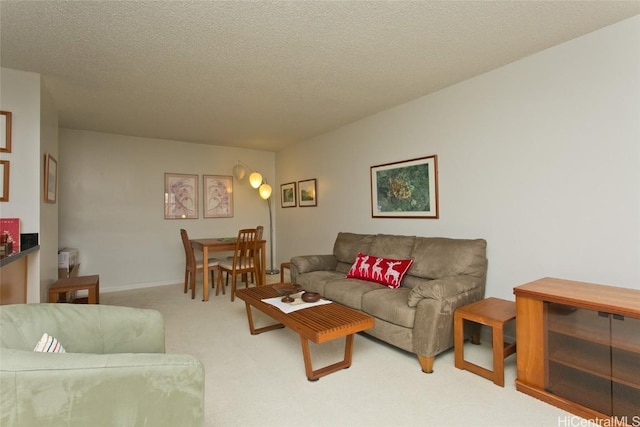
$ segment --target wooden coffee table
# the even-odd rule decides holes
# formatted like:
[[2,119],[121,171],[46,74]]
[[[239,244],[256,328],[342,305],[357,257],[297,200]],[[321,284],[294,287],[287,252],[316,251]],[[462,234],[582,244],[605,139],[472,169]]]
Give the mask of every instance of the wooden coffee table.
[[[305,367],[307,377],[309,381],[316,381],[321,377],[351,366],[353,347],[354,334],[374,327],[374,318],[365,314],[334,302],[327,304],[310,307],[287,314],[275,307],[261,300],[280,296],[271,284],[259,287],[245,288],[236,291],[236,296],[245,302],[248,321],[251,334],[254,335],[280,328],[287,327],[297,332],[300,336]],[[309,346],[309,341],[318,344],[342,337],[346,337],[344,360],[313,371]],[[255,308],[279,322],[279,323],[255,329],[251,307]]]

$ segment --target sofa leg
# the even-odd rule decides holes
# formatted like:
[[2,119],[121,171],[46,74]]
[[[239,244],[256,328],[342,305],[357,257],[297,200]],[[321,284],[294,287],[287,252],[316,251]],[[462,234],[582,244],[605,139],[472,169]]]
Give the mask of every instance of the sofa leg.
[[419,355],[417,355],[423,372],[428,373],[433,373],[433,366],[435,357],[434,356],[430,357],[426,357]]

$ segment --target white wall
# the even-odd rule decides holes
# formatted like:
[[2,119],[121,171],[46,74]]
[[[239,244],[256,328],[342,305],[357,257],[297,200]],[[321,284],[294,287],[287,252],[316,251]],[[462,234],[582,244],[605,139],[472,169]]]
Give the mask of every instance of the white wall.
[[40,302],[49,285],[57,279],[57,204],[44,205],[42,191],[44,167],[44,154],[48,152],[57,155],[57,113],[53,101],[41,83],[41,75],[1,67],[0,71],[1,109],[12,112],[12,153],[2,153],[2,159],[10,161],[10,201],[0,203],[0,217],[18,217],[21,221],[21,233],[39,233],[40,251],[29,256],[27,302]]
[[48,289],[58,278],[58,258],[57,254],[58,246],[58,211],[59,203],[44,203],[44,196],[45,189],[44,184],[45,169],[44,160],[47,153],[51,155],[59,161],[58,148],[58,115],[54,101],[42,84],[40,99],[40,160],[40,168],[41,172],[39,181],[40,221],[40,243],[41,247],[39,252],[40,262],[40,302],[48,301]]
[[[337,232],[386,233],[487,239],[489,264],[487,294],[513,300],[512,287],[544,276],[549,276],[636,288],[640,286],[640,17],[635,17],[427,96],[278,152],[276,166],[279,184],[311,178],[318,178],[318,207],[277,209],[278,253],[281,261],[300,254],[331,253]],[[434,154],[439,156],[440,219],[372,219],[370,209],[370,166]]]
[[[179,228],[185,228],[192,238],[235,236],[240,229],[264,224],[268,241],[268,205],[248,183],[246,177],[241,183],[234,179],[234,218],[202,218],[202,175],[232,175],[232,167],[240,160],[262,173],[270,184],[274,182],[275,153],[161,140],[66,129],[60,129],[59,246],[79,248],[82,275],[100,274],[101,291],[107,291],[179,283],[184,280],[184,253],[179,234]],[[165,220],[163,211],[164,175],[166,173],[198,174],[199,190],[199,219]]]
[[0,203],[1,217],[19,217],[21,221],[21,232],[39,232],[40,221],[39,217],[40,211],[40,175],[38,171],[40,152],[40,76],[36,74],[3,68],[0,70],[1,102],[1,110],[12,112],[12,153],[0,153],[1,159],[10,161],[10,177],[9,202]]

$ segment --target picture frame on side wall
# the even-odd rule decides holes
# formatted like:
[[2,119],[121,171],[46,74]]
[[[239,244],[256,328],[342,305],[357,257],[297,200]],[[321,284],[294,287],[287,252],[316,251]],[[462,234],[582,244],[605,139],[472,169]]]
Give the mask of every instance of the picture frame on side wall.
[[0,202],[9,202],[9,192],[10,162],[6,160],[2,160],[0,163],[0,178],[2,181],[0,184],[0,190],[2,191],[0,195]]
[[45,156],[44,191],[44,201],[47,203],[51,203],[55,204],[57,200],[57,188],[58,168],[58,164],[56,159],[52,155],[47,153]]
[[7,111],[0,111],[0,152],[11,153],[12,143],[12,113]]
[[297,206],[296,199],[296,184],[294,181],[289,183],[281,184],[281,208],[295,207]]
[[298,198],[300,207],[308,207],[317,206],[317,196],[316,179],[310,179],[306,180],[298,181]]
[[233,217],[233,176],[211,175],[203,175],[203,182],[204,218],[228,218]]
[[165,173],[164,186],[164,207],[165,219],[199,219],[198,204],[198,175],[185,174]]
[[437,155],[373,166],[370,169],[372,218],[426,218],[435,219],[439,218]]

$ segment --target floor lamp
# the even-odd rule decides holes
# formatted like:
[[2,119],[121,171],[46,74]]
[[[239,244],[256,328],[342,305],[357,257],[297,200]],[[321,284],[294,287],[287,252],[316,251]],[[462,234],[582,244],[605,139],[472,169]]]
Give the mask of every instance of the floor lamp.
[[270,199],[272,192],[272,188],[262,176],[260,173],[253,170],[245,164],[239,161],[233,168],[233,174],[239,181],[246,175],[246,168],[253,172],[249,176],[250,185],[254,188],[258,189],[259,195],[263,200],[266,200],[268,208],[269,216],[270,250],[270,269],[267,269],[265,273],[268,275],[274,275],[279,274],[279,270],[274,268],[273,259],[273,223]]
[[279,274],[279,269],[274,269],[273,256],[273,225],[271,207],[270,199],[271,191],[269,191],[269,195],[265,198],[262,191],[260,191],[260,197],[266,200],[267,202],[269,214],[269,220],[270,242],[270,269],[266,270],[266,275],[274,275]]

